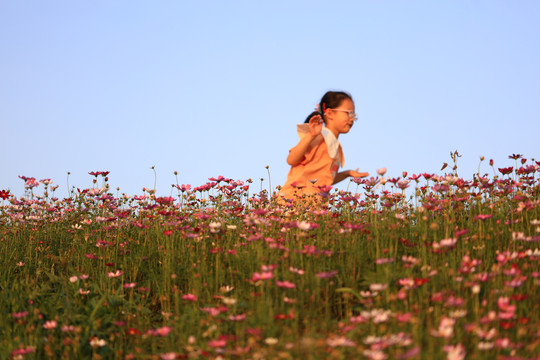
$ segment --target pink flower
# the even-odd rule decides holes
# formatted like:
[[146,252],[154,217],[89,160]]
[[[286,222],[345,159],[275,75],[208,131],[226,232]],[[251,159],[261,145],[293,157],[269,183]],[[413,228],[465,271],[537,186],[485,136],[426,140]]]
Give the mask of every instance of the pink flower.
[[398,280],[398,284],[402,286],[407,289],[410,289],[415,287],[415,283],[413,279],[409,278],[403,278]]
[[224,306],[220,306],[222,307],[212,307],[200,308],[200,310],[206,312],[212,316],[214,317],[219,315],[220,313],[228,310],[228,308]]
[[28,311],[24,311],[24,312],[13,313],[12,316],[17,319],[20,319],[26,317],[28,315]]
[[367,319],[361,315],[359,315],[355,317],[352,317],[348,320],[352,323],[363,323],[367,321]]
[[188,294],[182,295],[182,299],[188,301],[193,301],[191,302],[197,301],[198,297],[196,295],[189,293],[191,294]]
[[254,273],[251,280],[253,281],[264,280],[268,280],[273,278],[273,273],[271,272],[261,272],[263,273],[254,272]]
[[409,358],[418,356],[420,353],[420,347],[418,346],[415,347],[410,349],[401,355],[400,355],[399,359],[407,359]]
[[289,271],[290,271],[299,275],[304,275],[305,273],[305,271],[304,270],[291,267],[290,266]]
[[385,176],[384,175],[387,171],[388,170],[385,167],[377,169],[377,174],[381,176]]
[[246,319],[246,314],[239,314],[237,315],[231,315],[227,318],[231,321],[241,321]]
[[219,340],[215,339],[208,342],[208,346],[216,348],[226,347],[227,343],[226,340]]
[[147,334],[154,336],[159,336],[163,337],[168,335],[172,330],[173,329],[167,326],[165,326],[160,328],[154,329],[152,329],[147,332]]
[[57,322],[54,320],[48,320],[50,321],[46,321],[43,325],[43,328],[48,329],[53,329],[57,327]]
[[134,282],[130,283],[125,283],[123,286],[123,288],[130,289],[130,288],[134,288],[136,285],[136,283]]
[[410,313],[404,313],[406,314],[401,314],[397,316],[397,320],[400,322],[405,322],[405,323],[410,321],[412,317],[412,314]]
[[516,276],[515,278],[508,282],[504,282],[506,286],[515,288],[520,287],[527,278],[526,276]]
[[355,342],[343,336],[339,337],[336,337],[327,339],[326,342],[330,347],[336,347],[340,346],[347,347],[351,347],[356,346]]
[[177,358],[177,354],[173,352],[168,352],[170,353],[166,353],[160,354],[160,359],[163,360],[173,360]]
[[499,297],[497,303],[500,310],[504,312],[510,312],[514,313],[516,309],[516,305],[510,305],[510,302],[508,297]]
[[288,281],[282,281],[284,282],[278,281],[276,279],[276,285],[279,287],[290,289],[294,288],[297,286],[293,283]]
[[35,348],[30,346],[25,348],[20,348],[12,351],[11,354],[13,357],[17,359],[22,358],[24,359],[24,355],[35,352]]
[[388,284],[384,284],[374,283],[375,284],[370,284],[370,286],[369,287],[371,291],[375,291],[377,292],[384,291],[388,286]]
[[475,220],[479,220],[483,221],[489,219],[490,217],[491,219],[493,215],[491,214],[480,214],[474,217]]
[[276,269],[277,265],[278,264],[270,264],[268,265],[261,265],[261,267],[260,267],[263,272],[274,271]]
[[430,333],[434,336],[438,337],[451,338],[454,334],[454,327],[456,320],[452,318],[444,317],[441,320],[438,328],[437,331],[433,331]]
[[408,188],[409,186],[410,180],[406,180],[404,179],[399,181],[398,181],[397,185],[400,189],[404,190]]

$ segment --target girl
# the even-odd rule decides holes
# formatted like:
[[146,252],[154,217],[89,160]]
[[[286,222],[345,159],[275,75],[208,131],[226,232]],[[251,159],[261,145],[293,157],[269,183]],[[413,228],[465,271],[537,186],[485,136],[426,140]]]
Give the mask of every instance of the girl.
[[325,190],[348,177],[367,177],[370,173],[349,170],[338,173],[339,168],[343,166],[345,161],[342,149],[338,139],[339,135],[348,133],[357,117],[354,111],[354,103],[351,96],[344,92],[337,92],[329,91],[322,98],[316,111],[310,114],[303,124],[297,125],[297,130],[300,140],[296,146],[290,149],[287,161],[291,168],[286,182],[280,191],[279,196],[289,199],[293,199],[307,195],[317,195],[321,193],[321,189]]

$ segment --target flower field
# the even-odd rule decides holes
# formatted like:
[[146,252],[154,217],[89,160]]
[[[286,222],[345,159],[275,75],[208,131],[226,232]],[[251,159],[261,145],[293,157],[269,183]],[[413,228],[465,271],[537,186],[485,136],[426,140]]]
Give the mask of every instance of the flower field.
[[68,197],[58,199],[53,181],[21,176],[27,192],[21,197],[0,189],[0,308],[0,359],[453,359],[540,359],[540,189],[539,162],[511,155],[512,166],[499,168],[491,164],[490,175],[479,172],[466,179],[458,176],[456,166],[446,174],[403,174],[398,178],[378,177],[352,180],[347,191],[322,189],[322,203],[278,201],[272,188],[254,190],[256,184],[219,177],[197,187],[175,183],[170,197],[157,197],[154,188],[132,197],[109,188],[106,172],[91,172],[95,186],[85,189],[72,188]]

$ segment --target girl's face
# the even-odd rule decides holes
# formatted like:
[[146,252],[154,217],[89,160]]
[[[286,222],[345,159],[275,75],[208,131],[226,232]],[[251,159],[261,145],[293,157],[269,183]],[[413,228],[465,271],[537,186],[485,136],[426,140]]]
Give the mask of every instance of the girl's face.
[[337,137],[341,134],[348,133],[354,123],[355,119],[355,107],[353,101],[349,99],[346,99],[341,102],[340,106],[336,108],[328,109],[325,114],[326,122],[326,127]]

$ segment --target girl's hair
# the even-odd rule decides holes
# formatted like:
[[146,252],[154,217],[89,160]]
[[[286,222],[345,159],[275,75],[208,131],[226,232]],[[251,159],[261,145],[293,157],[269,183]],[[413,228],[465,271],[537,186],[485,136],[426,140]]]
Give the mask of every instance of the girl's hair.
[[353,101],[352,96],[346,92],[338,91],[327,91],[322,98],[318,106],[317,110],[308,115],[304,123],[308,123],[311,118],[316,115],[320,115],[325,121],[324,115],[324,111],[327,109],[336,108],[340,106],[342,102],[346,99]]

